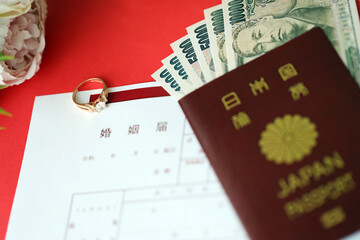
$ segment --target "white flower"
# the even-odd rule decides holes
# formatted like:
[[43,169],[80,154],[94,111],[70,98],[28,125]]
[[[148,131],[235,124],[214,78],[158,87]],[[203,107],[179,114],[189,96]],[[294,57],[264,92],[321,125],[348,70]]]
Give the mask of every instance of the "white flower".
[[9,17],[11,18],[16,17],[25,13],[29,10],[33,1],[34,0],[0,0],[0,16],[1,18],[5,17]]
[[[45,11],[44,6],[46,9],[45,1],[37,0],[33,2],[29,11],[17,17],[10,19],[0,19],[0,50],[5,55],[13,56],[14,58],[11,60],[0,62],[0,85],[10,85],[19,84],[30,78],[38,71],[45,45],[44,30],[44,21]],[[5,39],[4,36],[7,29],[7,33]],[[12,0],[6,0],[10,2]]]

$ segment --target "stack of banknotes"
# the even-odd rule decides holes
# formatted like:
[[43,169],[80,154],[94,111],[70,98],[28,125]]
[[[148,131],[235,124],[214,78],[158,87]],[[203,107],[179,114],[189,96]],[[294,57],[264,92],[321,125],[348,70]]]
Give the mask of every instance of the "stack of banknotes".
[[222,75],[258,57],[315,27],[322,28],[353,77],[360,84],[360,31],[359,16],[355,0],[222,0],[221,4],[204,10],[204,19],[186,28],[188,34],[170,44],[174,53],[162,60],[163,66],[151,75],[172,96],[179,100],[191,92]]

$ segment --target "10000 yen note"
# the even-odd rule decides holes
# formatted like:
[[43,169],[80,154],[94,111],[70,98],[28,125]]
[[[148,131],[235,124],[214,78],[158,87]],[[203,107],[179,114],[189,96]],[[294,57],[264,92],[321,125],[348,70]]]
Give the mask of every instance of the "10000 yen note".
[[175,53],[173,53],[161,61],[166,68],[174,78],[180,85],[184,92],[189,93],[195,90],[196,88],[191,81],[190,77],[189,76],[183,67],[179,59],[178,58]]
[[208,82],[212,80],[217,76],[215,74],[214,63],[211,52],[210,48],[210,44],[207,27],[205,21],[206,20],[203,20],[190,26],[186,28],[189,36],[193,45],[194,49],[199,61],[202,71],[203,69],[204,76],[207,82]]
[[154,79],[173,97],[177,100],[179,100],[183,97],[188,94],[188,93],[183,90],[180,85],[171,74],[166,67],[163,66],[160,68],[154,73],[150,76]]
[[[216,77],[218,77],[222,75],[228,71],[227,67],[226,58],[226,51],[225,47],[219,47],[219,43],[224,45],[225,40],[224,33],[224,22],[222,4],[215,6],[204,10],[205,21],[207,26],[211,53],[213,58]],[[220,53],[220,48],[222,50]]]
[[335,18],[337,25],[337,33],[341,43],[340,45],[341,51],[337,53],[339,53],[343,60],[345,64],[348,68],[351,74],[356,80],[360,87],[360,32],[359,15],[357,9],[356,3],[351,0],[339,0],[337,1],[332,1],[332,8]]
[[226,55],[228,66],[228,71],[230,71],[241,65],[240,60],[234,50],[232,45],[233,41],[233,31],[235,27],[241,23],[245,22],[247,18],[246,9],[246,0],[223,0],[222,2],[224,17],[225,41]]
[[199,63],[198,58],[194,50],[193,45],[188,35],[185,36],[170,44],[174,52],[179,59],[183,67],[184,67],[186,71],[189,75],[191,80],[195,86],[195,87],[199,87],[205,84],[206,82],[206,78],[205,80],[204,74]]
[[360,36],[359,27],[359,19],[354,1],[346,0],[223,0],[224,12],[226,14],[225,29],[231,29],[231,34],[227,34],[225,39],[227,53],[230,47],[233,54],[227,54],[227,60],[231,66],[239,66],[281,45],[315,27],[321,27],[356,80],[360,85],[360,69],[359,40]]
[[[247,20],[269,15],[269,14],[275,17],[281,17],[284,12],[286,12],[289,7],[293,7],[294,4],[292,0],[222,0],[222,4],[224,13],[225,44],[226,52],[226,56],[228,64],[228,71],[232,70],[239,66],[240,66],[247,62],[251,61],[254,57],[249,57],[245,58],[239,57],[238,53],[235,52],[233,45],[233,35],[236,28],[241,24],[246,22]],[[305,0],[309,2],[314,0]],[[271,8],[268,6],[272,6]]]

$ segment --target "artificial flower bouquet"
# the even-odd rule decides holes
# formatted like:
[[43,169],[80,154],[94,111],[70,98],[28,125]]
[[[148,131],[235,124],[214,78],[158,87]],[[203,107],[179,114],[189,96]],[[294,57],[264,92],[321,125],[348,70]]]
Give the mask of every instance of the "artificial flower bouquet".
[[44,25],[46,14],[46,0],[0,0],[0,48],[2,61],[0,63],[0,85],[4,86],[4,85],[8,86],[21,83],[30,78],[38,71],[42,55],[45,45],[45,40],[44,36],[45,32]]
[[[0,89],[2,89],[12,85],[17,85],[34,76],[34,74],[38,71],[45,45],[45,29],[44,25],[46,16],[47,9],[46,0],[0,0]],[[1,108],[0,108],[0,115],[12,115]]]

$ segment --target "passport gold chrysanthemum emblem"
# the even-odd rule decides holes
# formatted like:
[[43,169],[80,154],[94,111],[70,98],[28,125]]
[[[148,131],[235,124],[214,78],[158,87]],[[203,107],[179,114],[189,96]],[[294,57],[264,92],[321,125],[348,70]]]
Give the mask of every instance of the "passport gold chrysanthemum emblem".
[[262,132],[259,144],[261,151],[265,156],[268,161],[274,162],[277,164],[291,164],[300,161],[305,157],[311,154],[312,149],[316,146],[318,134],[315,124],[311,122],[309,118],[298,115],[290,115],[288,114],[283,117],[278,117],[272,122],[267,124],[266,129]]

